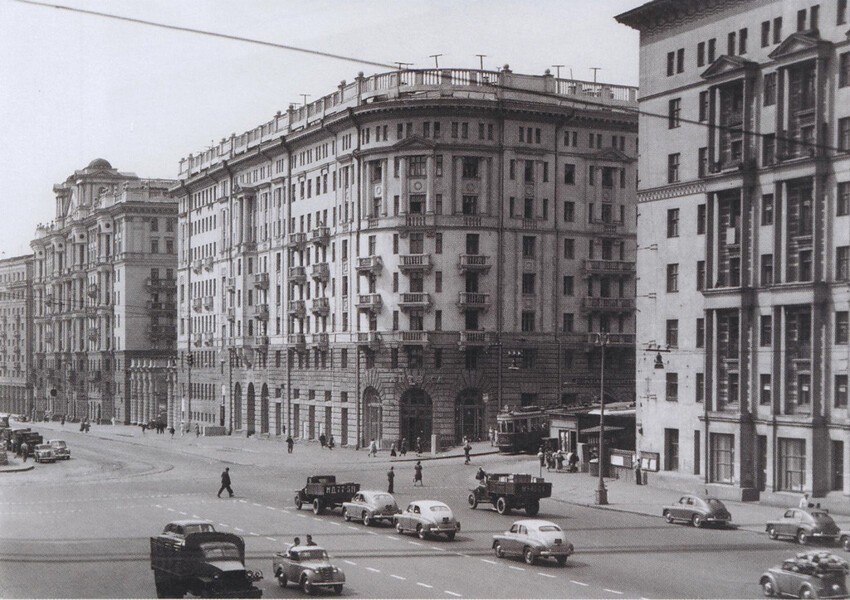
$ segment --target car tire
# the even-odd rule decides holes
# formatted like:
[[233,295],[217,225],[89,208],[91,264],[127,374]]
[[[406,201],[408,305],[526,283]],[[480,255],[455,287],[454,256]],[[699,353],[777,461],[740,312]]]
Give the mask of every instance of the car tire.
[[540,504],[538,500],[529,500],[526,505],[525,510],[526,514],[530,517],[536,516],[539,512]]
[[448,532],[446,535],[446,537],[448,541],[452,541],[455,539],[456,533],[457,532]]
[[337,595],[341,595],[343,590],[343,586],[342,584],[338,584],[333,586],[333,592]]
[[761,584],[762,590],[765,597],[772,597],[776,595],[776,591],[773,582],[768,577],[762,578]]
[[797,532],[796,538],[797,542],[801,545],[807,544],[809,540],[809,537],[805,530],[801,529]]
[[344,519],[346,522],[350,522],[351,521],[351,517],[347,510],[348,509],[343,508],[342,515]]
[[499,558],[503,558],[505,557],[505,553],[500,542],[499,543],[498,541],[494,543],[493,548],[495,556]]
[[320,515],[323,511],[323,507],[321,499],[317,498],[315,498],[312,503],[313,511],[315,515]]
[[774,526],[769,526],[767,530],[767,534],[770,539],[774,540],[778,539],[779,536]]
[[302,499],[300,495],[296,495],[295,498],[295,505],[298,510],[301,510],[303,503]]
[[669,510],[665,510],[663,514],[663,515],[665,519],[668,524],[672,524],[674,521],[673,515],[672,514]]
[[702,516],[698,514],[694,514],[691,519],[692,525],[696,528],[701,528],[704,526],[705,522],[702,517]]
[[416,526],[416,532],[419,539],[424,540],[427,538],[427,533],[425,529],[423,528],[421,524]]
[[395,528],[397,533],[399,534],[403,534],[404,532],[404,530],[400,522],[397,521],[395,524]]
[[288,583],[287,580],[285,572],[281,569],[276,576],[280,587],[282,588],[286,588]]
[[497,512],[501,515],[509,515],[511,511],[510,504],[507,498],[501,495],[496,502],[496,506]]
[[530,565],[534,565],[536,558],[533,551],[530,547],[525,547],[523,551],[523,557],[526,564]]
[[558,565],[562,567],[566,565],[567,560],[567,556],[557,556],[556,559]]
[[800,598],[815,598],[817,597],[814,591],[811,587],[807,586],[803,586],[799,591],[798,596]]
[[302,575],[300,584],[303,592],[308,595],[315,595],[315,589],[307,575]]
[[474,493],[470,493],[468,497],[468,504],[471,509],[476,509],[478,504],[477,498],[476,497]]
[[362,522],[364,526],[370,526],[374,523],[373,522],[371,518],[368,513],[368,512],[364,511],[361,516],[362,516]]

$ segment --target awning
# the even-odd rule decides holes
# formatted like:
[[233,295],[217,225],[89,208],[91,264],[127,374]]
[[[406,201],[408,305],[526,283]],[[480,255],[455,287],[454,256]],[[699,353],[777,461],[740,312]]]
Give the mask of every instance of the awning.
[[[600,431],[600,426],[597,425],[589,428],[585,429],[579,431],[580,434],[597,433],[601,432]],[[625,428],[613,426],[606,426],[604,427],[606,433],[610,432],[623,430]]]

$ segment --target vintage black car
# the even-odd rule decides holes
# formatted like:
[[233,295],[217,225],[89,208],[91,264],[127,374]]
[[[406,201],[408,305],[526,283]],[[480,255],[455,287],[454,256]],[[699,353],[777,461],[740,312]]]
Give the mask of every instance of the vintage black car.
[[563,531],[557,524],[548,521],[533,519],[517,520],[509,530],[501,534],[494,535],[492,547],[497,557],[502,558],[513,555],[522,557],[528,565],[533,565],[538,558],[553,558],[561,566],[565,565],[568,557],[574,553],[574,545],[567,540]]
[[663,508],[662,514],[668,523],[676,521],[683,521],[699,528],[707,524],[728,525],[731,521],[731,515],[723,503],[719,499],[711,497],[702,497],[695,495],[682,495],[678,501]]
[[774,540],[780,537],[789,537],[796,540],[799,544],[806,544],[811,541],[818,540],[833,544],[840,534],[840,529],[826,510],[815,508],[789,508],[784,512],[783,516],[766,524],[766,530],[769,537]]
[[356,493],[351,500],[343,503],[343,516],[346,521],[353,519],[360,519],[366,527],[383,520],[392,522],[395,516],[399,512],[399,508],[393,496],[387,492],[362,490]]
[[304,488],[296,491],[295,500],[296,507],[300,510],[304,504],[312,504],[313,511],[316,515],[320,514],[327,508],[336,508],[352,498],[360,489],[360,483],[338,483],[334,475],[309,476]]

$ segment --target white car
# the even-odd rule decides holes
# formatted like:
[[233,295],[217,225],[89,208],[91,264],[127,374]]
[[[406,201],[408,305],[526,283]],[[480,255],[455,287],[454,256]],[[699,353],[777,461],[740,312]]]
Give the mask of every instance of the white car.
[[49,444],[38,444],[33,451],[35,462],[39,463],[50,462],[55,462],[56,458],[52,446]]
[[64,440],[48,440],[48,444],[53,448],[54,454],[57,460],[61,459],[66,460],[70,459],[71,452],[69,448]]
[[343,503],[343,516],[346,521],[353,519],[361,519],[364,525],[368,526],[382,520],[392,523],[399,509],[395,499],[391,494],[381,491],[367,491],[356,493],[351,501]]
[[408,531],[415,532],[422,540],[431,535],[444,534],[449,541],[454,539],[456,534],[460,529],[460,523],[455,518],[451,509],[444,503],[432,500],[419,500],[410,503],[404,511],[396,515],[394,519],[396,529],[399,535]]

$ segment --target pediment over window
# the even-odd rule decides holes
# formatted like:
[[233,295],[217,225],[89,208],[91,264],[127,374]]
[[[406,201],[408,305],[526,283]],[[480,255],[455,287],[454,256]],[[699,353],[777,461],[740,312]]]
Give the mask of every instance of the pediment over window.
[[828,49],[831,45],[831,43],[820,38],[818,30],[815,29],[793,33],[789,36],[774,49],[769,55],[770,59],[777,60],[785,57],[804,52],[814,50]]
[[436,142],[418,135],[413,135],[397,142],[393,147],[394,150],[417,150],[415,149],[432,150],[437,146]]
[[618,149],[613,147],[609,147],[603,149],[596,153],[588,156],[589,159],[594,160],[616,162],[632,162],[634,159]]
[[701,75],[702,79],[707,79],[739,72],[745,72],[757,68],[757,62],[747,60],[737,56],[722,55],[713,62]]

